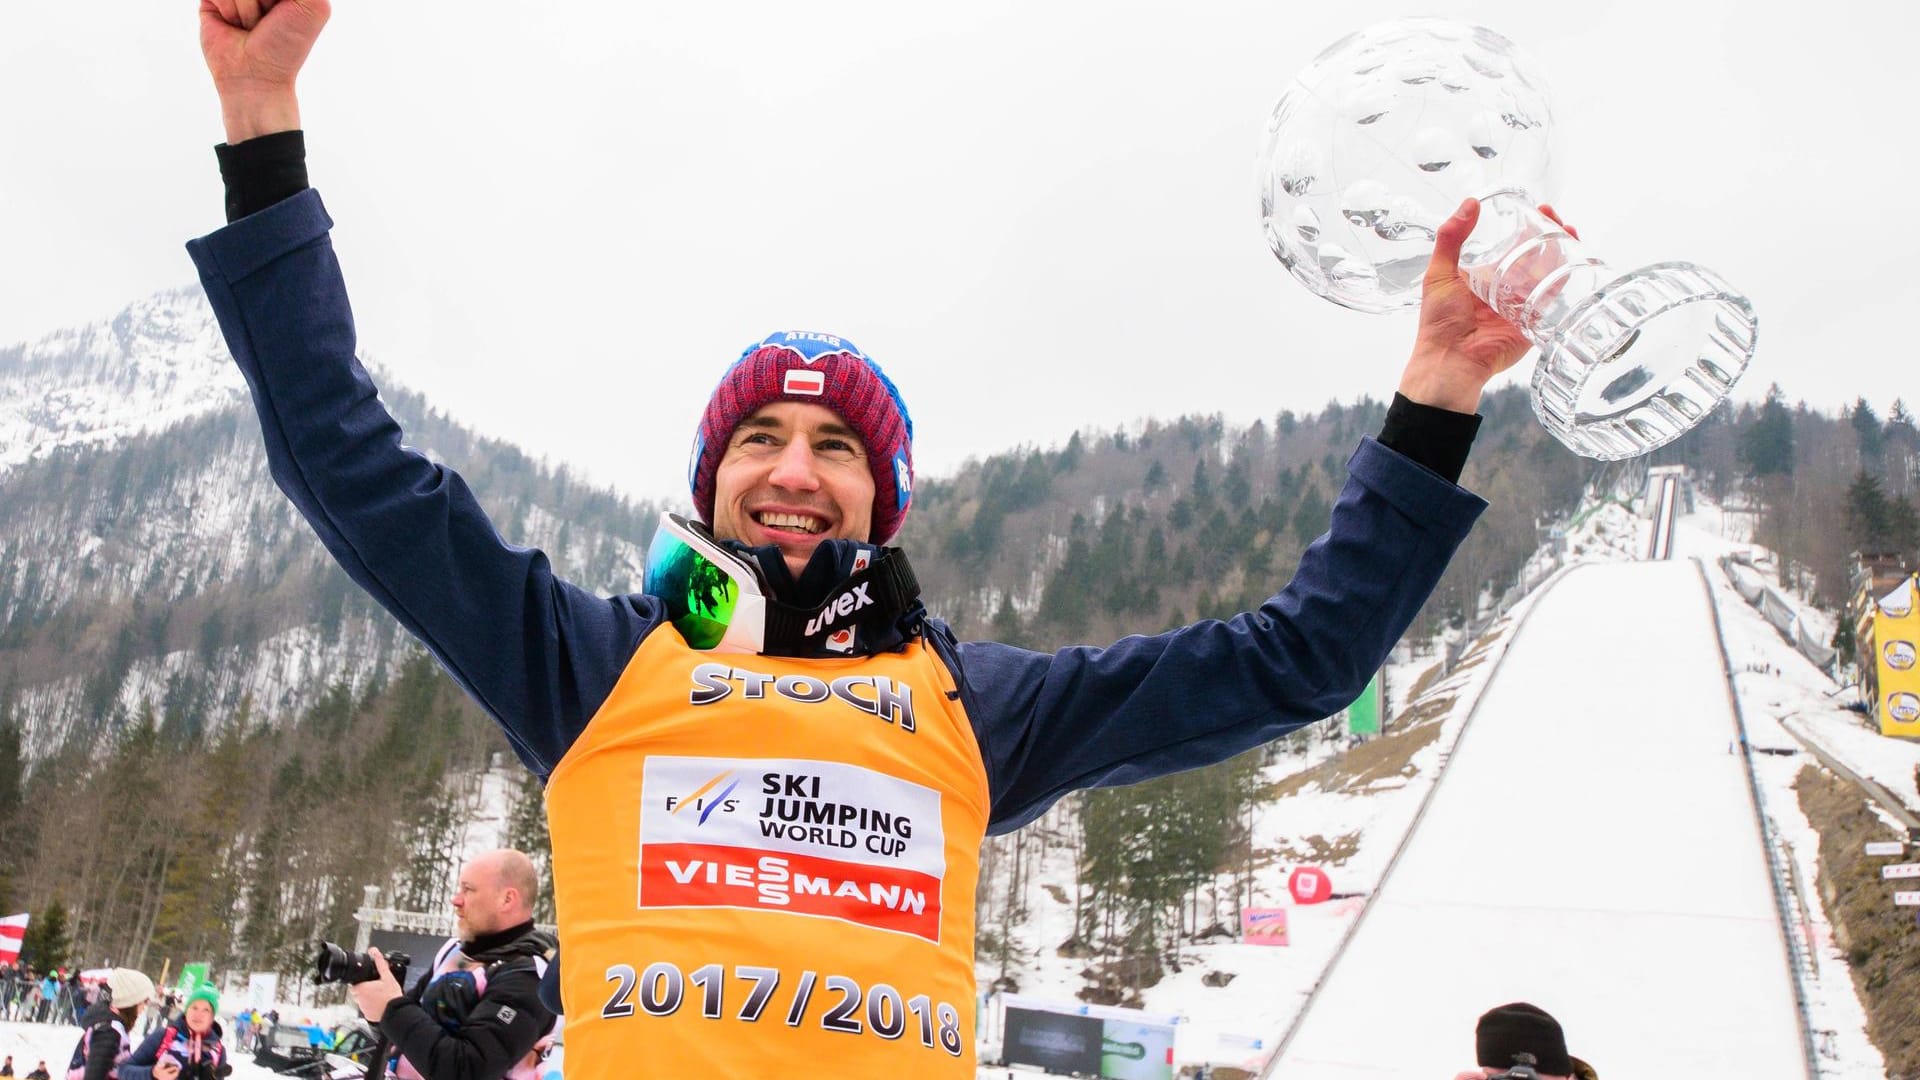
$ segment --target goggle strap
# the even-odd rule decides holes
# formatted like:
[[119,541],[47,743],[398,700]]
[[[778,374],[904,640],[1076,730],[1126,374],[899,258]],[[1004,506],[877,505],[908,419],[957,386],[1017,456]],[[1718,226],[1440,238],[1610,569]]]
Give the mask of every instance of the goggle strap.
[[[833,632],[883,617],[890,624],[919,600],[920,588],[904,550],[889,548],[867,568],[847,578],[819,605],[809,608],[799,608],[769,599],[766,614],[766,641],[771,642],[794,642],[824,638]],[[863,586],[868,604],[860,605],[845,616],[824,625],[815,624],[818,618],[838,605],[843,597],[858,595]],[[806,633],[810,624],[816,625],[814,634]]]

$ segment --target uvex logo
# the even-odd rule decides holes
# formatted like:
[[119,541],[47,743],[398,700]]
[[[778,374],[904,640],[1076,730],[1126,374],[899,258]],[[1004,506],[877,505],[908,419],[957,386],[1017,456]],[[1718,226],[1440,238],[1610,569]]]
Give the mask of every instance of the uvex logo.
[[804,634],[811,637],[834,625],[836,621],[843,619],[852,613],[873,604],[868,592],[871,582],[865,582],[840,596],[806,624]]

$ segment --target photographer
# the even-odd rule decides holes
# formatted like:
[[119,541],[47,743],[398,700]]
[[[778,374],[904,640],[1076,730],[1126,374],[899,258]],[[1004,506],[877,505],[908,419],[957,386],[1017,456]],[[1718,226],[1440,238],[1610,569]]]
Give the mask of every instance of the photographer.
[[398,1075],[434,1080],[491,1080],[534,1076],[527,1059],[534,1046],[555,1024],[555,1015],[539,1002],[538,987],[557,944],[551,935],[534,927],[533,906],[539,884],[531,861],[521,851],[499,850],[477,856],[462,868],[453,902],[459,935],[441,948],[411,995],[404,993],[378,949],[367,951],[380,976],[349,988],[366,1020],[379,1026],[402,1056]]
[[160,1024],[117,1070],[117,1080],[220,1080],[233,1071],[226,1059],[222,1030],[216,1018],[219,996],[213,985],[203,983],[188,995],[183,1015],[179,1020]]

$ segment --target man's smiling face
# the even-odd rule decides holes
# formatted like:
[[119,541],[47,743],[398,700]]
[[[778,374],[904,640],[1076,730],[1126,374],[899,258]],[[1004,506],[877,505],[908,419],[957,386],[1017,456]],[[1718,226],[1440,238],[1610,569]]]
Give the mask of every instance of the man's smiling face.
[[869,541],[875,488],[865,445],[837,414],[820,405],[779,400],[758,409],[739,424],[730,437],[716,472],[712,530],[717,538],[737,540],[751,546],[775,545],[781,550],[790,571],[797,578],[820,542],[827,538]]

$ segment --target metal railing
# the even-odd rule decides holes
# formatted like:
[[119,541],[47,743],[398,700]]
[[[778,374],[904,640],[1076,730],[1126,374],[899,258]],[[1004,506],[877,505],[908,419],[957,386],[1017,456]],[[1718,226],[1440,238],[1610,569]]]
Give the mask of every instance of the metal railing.
[[1712,619],[1716,645],[1722,661],[1724,682],[1735,725],[1750,797],[1772,881],[1777,919],[1788,965],[1799,1023],[1807,1078],[1817,1080],[1820,1070],[1805,972],[1816,962],[1799,937],[1792,932],[1794,921],[1791,899],[1795,894],[1792,881],[1781,854],[1782,841],[1772,823],[1758,780],[1748,733],[1712,585],[1701,558],[1693,559]]

